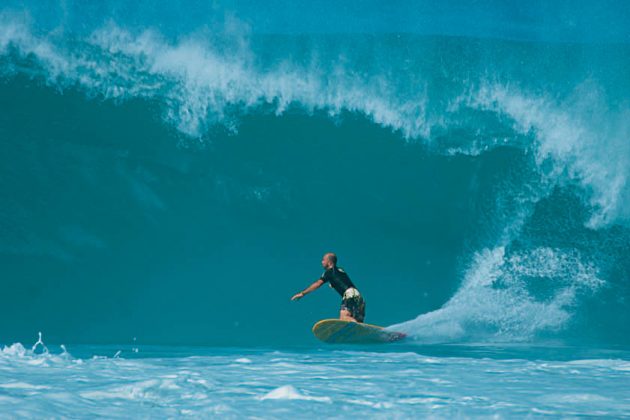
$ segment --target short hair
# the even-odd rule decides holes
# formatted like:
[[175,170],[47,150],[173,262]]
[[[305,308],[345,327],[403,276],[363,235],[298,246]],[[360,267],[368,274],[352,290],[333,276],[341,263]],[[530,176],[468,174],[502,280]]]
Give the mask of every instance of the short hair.
[[330,261],[335,265],[337,264],[337,258],[336,254],[332,253],[333,252],[329,252],[325,254],[325,258],[326,258]]

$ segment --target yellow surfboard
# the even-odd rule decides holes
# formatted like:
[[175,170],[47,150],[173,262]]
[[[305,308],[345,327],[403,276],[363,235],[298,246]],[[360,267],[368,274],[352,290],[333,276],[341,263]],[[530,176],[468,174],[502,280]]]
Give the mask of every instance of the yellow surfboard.
[[386,330],[382,327],[368,324],[340,320],[338,319],[326,319],[318,322],[313,326],[312,330],[315,336],[320,340],[327,343],[346,344],[365,344],[386,343],[400,340],[406,337],[406,333],[394,332]]

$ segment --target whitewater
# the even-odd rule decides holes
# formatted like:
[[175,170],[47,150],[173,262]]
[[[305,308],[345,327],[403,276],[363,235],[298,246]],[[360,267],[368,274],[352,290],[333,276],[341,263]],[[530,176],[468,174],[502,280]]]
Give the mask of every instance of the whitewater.
[[[76,346],[82,358],[73,356],[64,348],[51,352],[38,347],[30,351],[16,344],[1,350],[0,363],[3,374],[10,375],[1,380],[0,408],[5,414],[20,417],[73,417],[102,416],[112,418],[144,417],[299,418],[346,418],[361,415],[373,418],[462,417],[577,417],[585,415],[618,417],[629,413],[630,401],[626,386],[630,364],[627,360],[628,353],[608,351],[603,359],[558,360],[552,361],[520,359],[532,349],[438,347],[424,349],[429,355],[416,353],[413,348],[400,348],[381,352],[365,348],[240,349],[224,348]],[[547,356],[566,353],[566,349],[546,347]],[[572,348],[571,352],[585,356],[584,350]]]
[[[12,417],[322,417],[345,418],[359,415],[387,418],[630,416],[629,372],[630,326],[630,48],[626,9],[614,2],[542,3],[489,2],[483,5],[413,2],[396,6],[368,3],[277,4],[266,9],[254,2],[173,5],[154,0],[135,6],[114,0],[88,6],[72,1],[46,3],[10,0],[0,8],[0,301],[0,413]],[[333,251],[368,302],[366,322],[408,334],[404,342],[382,346],[324,346],[309,331],[315,321],[338,316],[338,297],[326,287],[295,303],[289,298],[321,275],[321,254]]]

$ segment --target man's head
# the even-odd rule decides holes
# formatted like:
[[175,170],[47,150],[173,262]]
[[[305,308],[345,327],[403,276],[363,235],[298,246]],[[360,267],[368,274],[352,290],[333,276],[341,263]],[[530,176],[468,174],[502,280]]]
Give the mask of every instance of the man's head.
[[321,262],[322,266],[326,269],[329,269],[335,267],[337,263],[337,257],[334,253],[330,252],[325,254],[324,255]]

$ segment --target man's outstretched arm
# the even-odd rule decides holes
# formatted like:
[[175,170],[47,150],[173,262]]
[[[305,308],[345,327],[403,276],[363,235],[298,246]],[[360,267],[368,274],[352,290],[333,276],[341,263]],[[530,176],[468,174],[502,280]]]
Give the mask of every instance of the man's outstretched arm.
[[315,290],[321,286],[324,282],[322,279],[319,279],[314,282],[307,288],[305,290],[294,295],[291,299],[293,301],[301,299],[305,295]]

